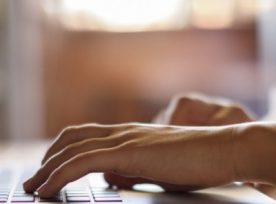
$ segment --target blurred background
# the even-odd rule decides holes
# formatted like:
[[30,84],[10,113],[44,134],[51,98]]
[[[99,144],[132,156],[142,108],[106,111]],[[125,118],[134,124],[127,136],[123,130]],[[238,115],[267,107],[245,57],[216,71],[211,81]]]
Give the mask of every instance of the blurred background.
[[276,0],[103,0],[0,0],[0,138],[8,138],[17,139],[54,137],[62,128],[69,125],[92,122],[105,123],[118,123],[132,121],[148,122],[169,100],[174,95],[178,93],[201,92],[213,95],[227,97],[244,104],[249,107],[261,118],[269,108],[269,93],[276,77]]

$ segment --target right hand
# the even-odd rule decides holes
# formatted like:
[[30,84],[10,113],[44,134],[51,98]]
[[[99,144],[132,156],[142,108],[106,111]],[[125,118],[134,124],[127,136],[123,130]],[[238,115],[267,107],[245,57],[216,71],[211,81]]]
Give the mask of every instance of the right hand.
[[231,101],[227,99],[215,97],[209,97],[202,94],[190,94],[186,95],[179,95],[174,97],[169,104],[164,110],[160,112],[154,120],[154,123],[170,125],[191,126],[212,126],[227,125],[254,121],[253,114],[240,105]]

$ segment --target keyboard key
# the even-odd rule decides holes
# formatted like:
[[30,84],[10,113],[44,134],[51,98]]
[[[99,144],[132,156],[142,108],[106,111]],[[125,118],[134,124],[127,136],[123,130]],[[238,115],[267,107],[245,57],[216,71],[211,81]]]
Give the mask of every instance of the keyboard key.
[[23,190],[16,190],[15,189],[14,194],[25,194],[27,193]]
[[95,202],[95,204],[123,204],[122,200],[121,202],[114,201],[116,202],[110,201],[106,201],[108,202],[102,201],[100,202]]
[[122,202],[122,199],[119,197],[94,197],[95,202]]
[[90,198],[86,196],[84,197],[66,197],[67,202],[90,202]]
[[88,197],[91,195],[87,194],[66,194],[66,197]]
[[23,197],[13,197],[11,200],[11,202],[17,202],[15,203],[20,202],[34,202],[35,200],[36,199],[32,196],[25,196]]
[[86,194],[84,193],[88,194],[90,192],[88,191],[68,191],[67,189],[66,194]]
[[0,186],[0,192],[5,192],[10,191],[11,187],[3,187],[1,188]]
[[6,203],[8,199],[6,198],[0,198],[0,203]]
[[94,193],[91,195],[96,196],[119,196],[119,194],[115,192],[111,192],[113,193],[109,192],[107,193]]
[[39,198],[39,202],[62,202],[62,200],[61,196],[54,196],[56,197],[46,198]]
[[121,197],[117,194],[112,195],[114,194],[110,195],[94,195],[92,196],[96,198],[107,197],[116,197],[114,198],[119,197]]
[[21,193],[13,193],[13,197],[33,197],[35,196],[31,194]]
[[91,188],[91,191],[94,192],[116,192],[114,190],[105,188]]

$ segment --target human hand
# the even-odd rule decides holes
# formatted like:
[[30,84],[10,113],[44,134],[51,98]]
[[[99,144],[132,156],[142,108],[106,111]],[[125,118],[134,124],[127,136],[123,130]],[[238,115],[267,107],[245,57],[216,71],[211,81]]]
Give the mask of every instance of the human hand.
[[[210,97],[200,94],[190,94],[186,95],[179,95],[174,97],[166,108],[157,115],[153,121],[154,123],[170,125],[193,126],[212,126],[225,125],[237,123],[249,122],[254,120],[252,114],[249,113],[249,111],[237,104],[230,101],[226,99]],[[114,185],[123,188],[132,188],[135,184],[146,183],[157,183],[141,178],[133,178],[125,177],[108,172],[104,174],[106,180],[110,185]],[[183,187],[169,185],[164,183],[160,184],[165,190],[169,191],[178,190]]]
[[162,124],[188,126],[213,126],[234,124],[253,121],[255,120],[252,113],[244,107],[225,98],[211,97],[201,94],[197,94],[193,93],[186,95],[177,95],[172,99],[167,107],[157,115],[153,122],[155,123]]
[[33,177],[24,183],[24,187],[27,192],[34,192],[36,189],[41,197],[48,197],[53,195],[68,183],[92,172],[112,172],[123,176],[138,177],[152,181],[154,183],[166,183],[167,186],[178,187],[179,190],[194,190],[200,188],[224,184],[235,180],[234,163],[232,151],[233,127],[229,126],[225,127],[190,127],[168,126],[138,124],[106,125],[100,125],[92,124],[90,125],[78,126],[65,129],[57,138],[47,152],[43,160],[44,164]]

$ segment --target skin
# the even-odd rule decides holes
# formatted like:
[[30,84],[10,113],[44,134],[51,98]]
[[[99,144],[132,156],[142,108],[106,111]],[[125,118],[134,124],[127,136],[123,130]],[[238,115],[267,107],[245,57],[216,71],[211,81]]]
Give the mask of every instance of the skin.
[[254,120],[244,110],[228,101],[192,95],[193,96],[177,96],[155,120],[159,124],[141,124],[135,123],[115,125],[108,125],[90,124],[70,127],[63,130],[48,150],[42,162],[42,166],[34,176],[24,183],[24,189],[28,192],[38,191],[40,197],[49,197],[53,195],[68,183],[92,172],[105,172],[105,178],[110,184],[125,187],[130,187],[136,183],[150,182],[159,184],[167,190],[178,191],[189,191],[229,183],[234,181],[255,182],[262,184],[276,185],[276,161],[275,157],[276,151],[276,124],[270,123],[247,122]]
[[[168,125],[191,126],[209,126],[228,125],[237,123],[250,122],[254,121],[254,115],[241,106],[223,98],[219,98],[204,96],[206,95],[192,93],[187,95],[178,95],[173,98],[165,109],[163,110],[154,118],[153,123],[158,124]],[[125,177],[108,172],[105,175],[105,179],[109,184],[117,186],[121,188],[132,188],[135,184],[144,183],[154,183],[160,185],[167,191],[173,191],[186,190],[186,187],[169,185],[169,184],[154,182],[146,179],[140,178],[133,178]]]

